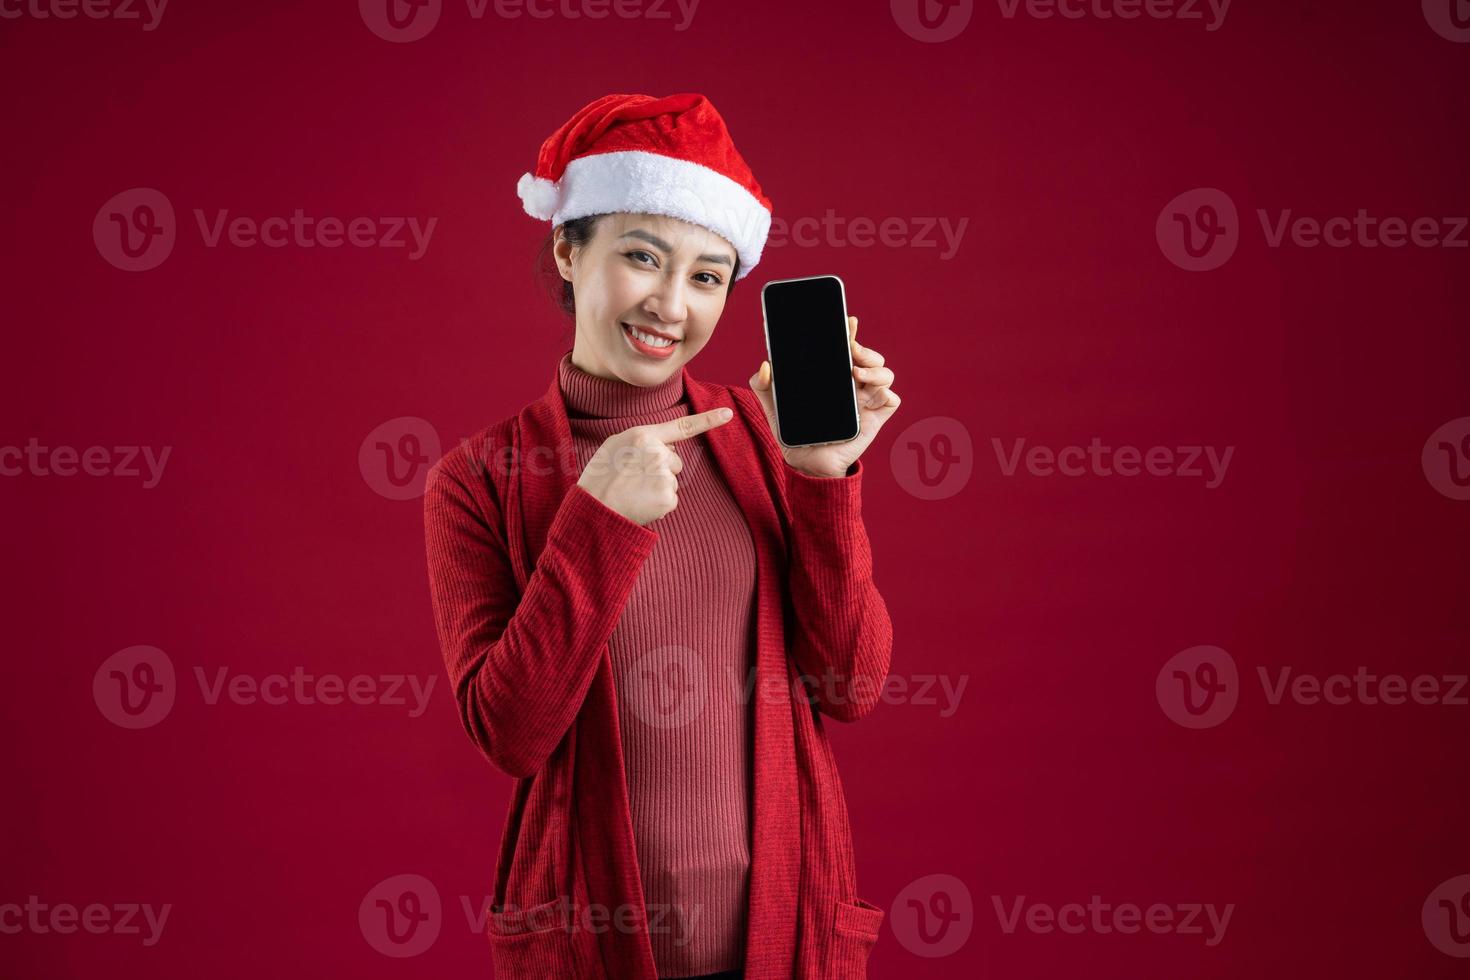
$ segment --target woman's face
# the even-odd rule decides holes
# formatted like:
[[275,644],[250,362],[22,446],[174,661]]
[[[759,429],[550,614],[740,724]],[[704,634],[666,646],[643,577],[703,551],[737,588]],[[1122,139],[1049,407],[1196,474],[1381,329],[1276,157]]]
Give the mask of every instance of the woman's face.
[[673,376],[701,350],[713,332],[724,307],[736,256],[728,240],[701,226],[667,216],[613,213],[599,219],[591,241],[579,249],[568,244],[558,228],[554,251],[562,276],[573,284],[577,323],[571,363],[589,374],[642,386],[653,386]]

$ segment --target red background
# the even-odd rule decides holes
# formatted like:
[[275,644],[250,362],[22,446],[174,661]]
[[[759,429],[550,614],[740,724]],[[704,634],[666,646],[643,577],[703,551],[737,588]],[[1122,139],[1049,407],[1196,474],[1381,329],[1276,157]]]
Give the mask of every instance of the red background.
[[[446,446],[541,394],[570,333],[530,274],[544,226],[524,215],[513,189],[544,137],[581,105],[606,92],[706,92],[722,112],[780,216],[970,219],[957,255],[923,247],[777,246],[735,293],[695,376],[743,385],[763,356],[757,292],[766,279],[832,272],[844,277],[863,341],[886,355],[904,404],[868,453],[864,512],[896,634],[893,673],[969,678],[957,713],[917,704],[884,704],[858,725],[829,724],[851,807],[862,895],[888,908],[873,977],[1452,976],[1466,968],[1427,941],[1419,908],[1437,884],[1470,871],[1464,794],[1468,707],[1269,704],[1255,671],[1465,673],[1468,504],[1436,493],[1419,464],[1429,433],[1469,411],[1466,249],[1268,247],[1255,214],[1446,216],[1469,214],[1464,104],[1470,49],[1430,31],[1418,3],[1236,2],[1219,30],[1176,19],[1008,19],[987,3],[954,41],[923,44],[900,30],[887,4],[702,3],[687,31],[668,20],[473,19],[455,2],[424,40],[394,45],[370,33],[352,3],[173,4],[154,31],[117,20],[0,20],[4,118],[6,380],[0,395],[0,445],[174,447],[162,480],[23,475],[1,479],[9,635],[3,699],[6,776],[0,902],[173,904],[161,943],[114,935],[0,935],[0,974],[19,977],[485,976],[490,953],[459,907],[486,897],[510,785],[467,741],[446,688],[428,606],[420,505],[376,494],[356,463],[364,436],[399,415],[429,419]],[[205,248],[191,209],[261,217],[437,216],[428,253],[411,262],[400,248]],[[1003,475],[990,442],[1083,446],[1095,435],[1111,445],[1236,447],[1225,481],[1212,491],[1196,479]],[[1209,948],[1201,936],[1005,933],[991,903],[1089,901],[1236,904],[1224,941]],[[380,705],[206,705],[192,672],[287,673],[437,676],[426,714]],[[1160,710],[1153,682],[1170,656],[1201,643],[1223,646],[1241,668],[1240,706],[1218,728],[1186,730]],[[1207,274],[1175,268],[1155,242],[1154,221],[1170,198],[1198,186],[1223,189],[1241,211],[1239,251]],[[162,190],[179,215],[175,251],[156,270],[125,273],[102,259],[89,229],[106,200],[134,186]],[[158,725],[134,732],[110,724],[90,695],[101,662],[136,643],[162,648],[179,672],[178,703]],[[423,874],[444,898],[443,934],[416,959],[381,956],[358,930],[357,906],[380,880]],[[957,418],[973,441],[973,478],[954,497],[925,502],[904,490],[889,462],[901,430],[931,415]],[[971,938],[949,957],[917,957],[896,936],[898,892],[930,873],[958,876],[973,897]]]

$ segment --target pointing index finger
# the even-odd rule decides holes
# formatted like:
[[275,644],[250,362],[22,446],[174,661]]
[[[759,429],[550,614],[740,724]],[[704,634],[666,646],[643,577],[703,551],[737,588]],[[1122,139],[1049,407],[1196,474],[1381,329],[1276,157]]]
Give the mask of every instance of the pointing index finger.
[[668,444],[694,437],[729,421],[733,414],[731,409],[723,407],[700,413],[685,416],[649,426],[649,430],[655,437]]

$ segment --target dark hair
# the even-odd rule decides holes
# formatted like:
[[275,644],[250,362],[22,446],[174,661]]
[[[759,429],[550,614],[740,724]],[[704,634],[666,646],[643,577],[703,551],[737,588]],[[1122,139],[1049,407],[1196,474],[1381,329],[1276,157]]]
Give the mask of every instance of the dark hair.
[[[554,254],[555,232],[554,227],[542,243],[538,252],[536,269],[554,303],[575,323],[574,285],[561,276]],[[561,226],[566,240],[575,247],[585,247],[593,238],[597,226],[604,213],[565,221]],[[740,260],[737,254],[727,285],[727,297],[732,290],[741,268]]]

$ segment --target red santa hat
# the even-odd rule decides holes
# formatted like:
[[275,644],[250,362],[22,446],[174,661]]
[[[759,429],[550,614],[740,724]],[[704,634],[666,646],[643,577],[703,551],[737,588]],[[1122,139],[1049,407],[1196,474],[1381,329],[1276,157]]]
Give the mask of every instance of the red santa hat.
[[733,143],[722,117],[704,95],[687,93],[658,98],[645,95],[607,95],[583,107],[541,145],[535,172],[522,175],[516,187],[527,214],[555,225],[588,215],[619,212],[660,214],[682,219],[712,230],[734,245],[742,266],[736,279],[745,277],[758,263],[771,225],[772,206]]

